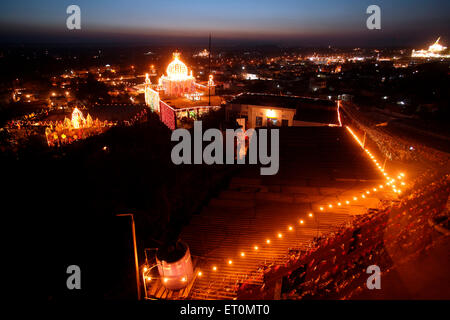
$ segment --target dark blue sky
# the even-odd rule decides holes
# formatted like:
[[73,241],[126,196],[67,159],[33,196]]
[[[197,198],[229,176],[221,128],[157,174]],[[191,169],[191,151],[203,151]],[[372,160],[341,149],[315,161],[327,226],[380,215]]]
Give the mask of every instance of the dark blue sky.
[[[394,1],[352,0],[333,1],[329,0],[225,0],[221,1],[209,0],[141,0],[117,1],[95,0],[14,0],[2,0],[0,4],[0,26],[3,40],[30,41],[72,41],[145,41],[149,39],[170,43],[184,37],[185,39],[205,38],[210,31],[215,39],[261,41],[299,45],[337,45],[366,44],[407,45],[432,40],[439,35],[443,37],[445,43],[449,43],[450,0],[398,0]],[[66,7],[71,4],[77,4],[81,7],[82,31],[68,31],[66,27]],[[367,18],[366,9],[371,4],[380,5],[382,12],[382,31],[368,31],[365,22]]]

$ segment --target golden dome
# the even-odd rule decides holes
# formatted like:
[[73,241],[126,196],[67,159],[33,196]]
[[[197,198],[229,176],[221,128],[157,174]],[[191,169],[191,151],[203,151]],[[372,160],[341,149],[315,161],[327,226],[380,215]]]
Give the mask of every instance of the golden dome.
[[176,51],[173,55],[174,59],[168,66],[166,72],[169,79],[174,80],[183,80],[189,78],[188,73],[188,69],[186,65],[181,61],[179,59],[180,54]]

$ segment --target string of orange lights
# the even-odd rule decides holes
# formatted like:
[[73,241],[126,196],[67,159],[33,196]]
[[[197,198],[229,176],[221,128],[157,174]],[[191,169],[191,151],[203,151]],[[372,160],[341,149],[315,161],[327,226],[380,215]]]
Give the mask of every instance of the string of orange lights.
[[[323,213],[329,209],[340,207],[348,206],[369,196],[370,194],[385,191],[390,186],[395,194],[399,194],[402,192],[401,188],[396,186],[397,180],[390,177],[375,157],[349,126],[345,126],[346,129],[360,146],[368,157],[369,157],[386,180],[385,184],[380,184],[370,189],[365,190],[353,196],[341,201],[329,203],[328,205],[324,205],[318,206],[318,212]],[[402,186],[406,186],[405,178],[405,174],[402,172],[397,175],[398,182]],[[250,249],[250,251],[257,252],[262,247],[258,244],[254,244]],[[144,274],[150,269],[144,268],[143,278],[150,282],[153,278],[152,277],[148,277]],[[338,100],[337,108],[338,118],[340,126],[342,126],[339,108],[339,102]],[[212,272],[220,271],[216,263],[210,267]],[[245,258],[248,252],[244,251],[241,251],[237,258]],[[283,239],[283,233],[277,231],[274,238]],[[285,228],[290,232],[294,231],[294,224],[290,224]],[[271,238],[267,238],[263,243],[270,246],[272,242]],[[226,264],[230,266],[233,265],[233,259],[229,258],[226,260]],[[302,226],[306,223],[304,219],[298,219],[298,225]],[[204,270],[198,270],[196,275],[199,277],[203,276]],[[310,219],[314,217],[314,212],[308,212],[307,215]],[[185,282],[188,280],[184,277],[179,280]],[[168,280],[164,277],[161,282],[165,282]]]

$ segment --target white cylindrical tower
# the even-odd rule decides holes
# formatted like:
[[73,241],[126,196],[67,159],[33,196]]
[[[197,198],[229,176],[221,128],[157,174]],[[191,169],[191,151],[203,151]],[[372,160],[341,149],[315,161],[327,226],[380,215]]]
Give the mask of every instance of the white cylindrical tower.
[[166,246],[159,249],[156,256],[158,266],[158,270],[162,283],[167,289],[174,290],[178,290],[187,286],[187,284],[191,282],[193,278],[193,269],[190,251],[188,246],[184,241],[178,240],[175,245]]

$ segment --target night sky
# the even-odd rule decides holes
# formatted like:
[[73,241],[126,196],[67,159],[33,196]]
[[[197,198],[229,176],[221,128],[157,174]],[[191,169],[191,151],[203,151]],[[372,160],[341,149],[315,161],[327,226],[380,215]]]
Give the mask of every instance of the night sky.
[[[398,0],[394,1],[352,0],[333,1],[329,0],[228,0],[224,1],[204,0],[131,0],[127,1],[83,0],[70,1],[52,0],[7,0],[0,2],[0,41],[5,42],[131,42],[173,44],[177,42],[190,42],[195,43],[196,39],[204,39],[211,32],[215,40],[220,42],[247,41],[292,45],[384,45],[388,46],[403,45],[427,45],[438,36],[442,37],[445,44],[450,44],[450,0]],[[382,11],[381,22],[382,30],[367,30],[366,25],[366,8],[372,4],[380,5]],[[66,7],[71,4],[78,4],[81,9],[81,30],[69,31],[66,27]]]

